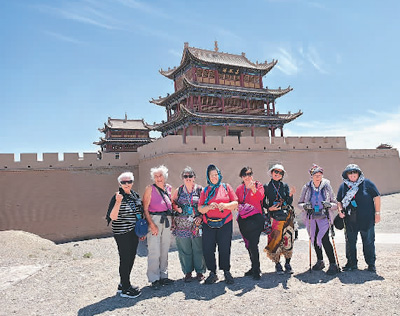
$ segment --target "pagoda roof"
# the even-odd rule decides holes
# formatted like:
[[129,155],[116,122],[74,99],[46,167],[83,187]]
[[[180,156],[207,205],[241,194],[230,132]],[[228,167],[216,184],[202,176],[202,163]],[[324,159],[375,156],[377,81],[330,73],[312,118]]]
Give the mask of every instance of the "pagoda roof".
[[186,98],[188,90],[196,92],[203,95],[208,94],[224,96],[248,96],[250,95],[256,98],[263,99],[275,99],[281,97],[294,89],[290,87],[284,89],[278,88],[280,89],[256,88],[251,88],[232,86],[221,85],[202,83],[195,82],[188,79],[185,76],[183,79],[184,88],[181,89],[172,94],[168,94],[165,98],[160,96],[158,99],[153,99],[148,102],[158,105],[165,106],[172,102],[176,99]]
[[152,128],[158,131],[165,132],[172,129],[178,129],[193,124],[218,125],[240,125],[277,126],[281,126],[292,121],[303,114],[300,110],[296,113],[278,114],[272,116],[262,115],[235,114],[229,113],[213,113],[195,112],[188,109],[183,105],[180,106],[180,112],[172,120],[153,125]]
[[266,75],[277,63],[279,61],[275,60],[269,63],[266,61],[263,63],[254,63],[247,59],[244,52],[240,55],[232,54],[221,52],[217,50],[212,51],[193,47],[189,47],[186,42],[185,45],[180,65],[171,69],[165,71],[161,69],[160,73],[166,77],[173,79],[175,75],[191,61],[196,61],[202,63],[219,65],[237,67],[243,68],[255,71],[260,72],[262,76]]
[[105,143],[141,143],[148,144],[146,143],[152,142],[152,138],[114,138],[106,139],[101,137],[99,141],[97,142],[93,142],[93,144],[100,145],[104,144]]
[[147,125],[142,118],[142,120],[128,120],[126,116],[125,115],[125,119],[113,119],[109,117],[107,123],[104,123],[104,127],[103,128],[99,128],[99,131],[102,132],[106,131],[108,129],[114,129],[135,130],[149,130],[148,126]]

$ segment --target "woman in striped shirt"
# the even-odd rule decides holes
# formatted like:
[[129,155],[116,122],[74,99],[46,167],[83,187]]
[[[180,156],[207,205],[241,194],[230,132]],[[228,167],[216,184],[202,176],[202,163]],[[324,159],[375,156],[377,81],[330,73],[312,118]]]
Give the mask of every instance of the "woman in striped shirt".
[[121,297],[134,298],[138,297],[141,293],[140,288],[131,286],[130,277],[136,254],[139,239],[135,232],[135,226],[138,216],[143,217],[143,206],[139,194],[132,190],[134,175],[130,172],[124,172],[118,178],[119,190],[111,199],[109,207],[109,218],[112,222],[112,229],[118,248],[120,260],[119,269],[120,279],[120,283],[118,287],[118,291]]

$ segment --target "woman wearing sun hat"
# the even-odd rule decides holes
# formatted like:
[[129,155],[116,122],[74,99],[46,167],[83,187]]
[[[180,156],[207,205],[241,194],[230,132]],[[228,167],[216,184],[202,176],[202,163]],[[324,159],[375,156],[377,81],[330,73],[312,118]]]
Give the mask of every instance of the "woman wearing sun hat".
[[355,164],[349,164],[342,173],[343,182],[340,186],[338,192],[338,202],[339,216],[345,220],[346,227],[345,231],[346,237],[346,253],[347,263],[343,269],[345,271],[357,270],[357,250],[356,246],[358,233],[360,233],[362,239],[364,256],[365,260],[368,265],[368,271],[376,272],[375,263],[376,258],[375,253],[375,224],[380,222],[380,214],[381,208],[380,193],[373,182],[365,178],[363,173],[359,166]]
[[287,184],[282,181],[285,174],[285,170],[282,164],[275,164],[270,168],[268,172],[271,178],[270,182],[268,184],[264,185],[265,197],[263,205],[265,209],[267,209],[272,219],[272,230],[268,237],[268,243],[264,250],[269,258],[275,263],[275,269],[278,274],[283,274],[284,272],[283,268],[280,262],[280,257],[285,256],[285,272],[290,274],[293,273],[290,263],[293,252],[293,244],[295,236],[294,210],[292,206],[293,196],[296,191],[294,187],[290,188]]
[[317,262],[312,268],[312,270],[322,270],[325,266],[323,259],[322,246],[324,247],[325,252],[328,257],[330,265],[326,273],[329,275],[333,275],[340,271],[336,263],[333,247],[329,238],[329,229],[332,224],[334,219],[337,214],[337,202],[329,180],[323,178],[323,168],[315,164],[314,164],[309,171],[311,178],[312,179],[303,186],[298,205],[303,210],[302,216],[315,250],[317,257]]

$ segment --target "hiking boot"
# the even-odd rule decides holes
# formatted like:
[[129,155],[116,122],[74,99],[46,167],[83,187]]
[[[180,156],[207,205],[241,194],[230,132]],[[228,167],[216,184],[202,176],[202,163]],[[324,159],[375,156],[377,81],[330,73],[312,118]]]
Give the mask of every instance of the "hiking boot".
[[[121,282],[118,286],[117,293],[121,293],[123,289]],[[134,286],[131,285],[132,288],[138,290],[139,288],[140,287]]]
[[318,260],[314,266],[313,265],[312,270],[317,271],[321,270],[325,268],[325,264],[324,264],[323,260]]
[[192,280],[192,274],[191,273],[187,273],[184,278],[184,282],[191,282]]
[[248,270],[248,271],[244,273],[244,276],[253,276],[253,269],[252,269]]
[[122,290],[120,294],[120,297],[129,298],[136,298],[141,295],[141,291],[138,289],[131,286],[126,290]]
[[170,285],[174,283],[174,281],[168,278],[161,278],[160,280],[160,284],[163,285]]
[[233,284],[234,282],[234,280],[230,272],[231,271],[224,271],[225,282],[228,284]]
[[217,280],[218,282],[218,277],[215,272],[210,272],[210,273],[206,280],[205,279],[205,284],[212,284],[216,282]]
[[157,280],[151,283],[151,288],[153,288],[155,290],[160,290],[161,286],[161,284],[159,280]]
[[357,265],[351,265],[348,263],[341,269],[344,271],[351,271],[358,270],[358,269]]
[[330,263],[329,269],[326,272],[326,274],[330,275],[334,275],[338,273],[339,271],[338,267],[337,267],[336,263]]
[[200,282],[201,281],[205,280],[204,279],[204,275],[201,273],[197,273],[196,278],[195,279]]
[[285,273],[289,274],[293,274],[293,271],[291,266],[290,263],[285,263]]
[[280,275],[284,273],[281,263],[277,262],[279,263],[276,263],[275,268],[276,273]]
[[367,271],[368,269],[368,271],[376,273],[376,266],[374,265],[368,265]]

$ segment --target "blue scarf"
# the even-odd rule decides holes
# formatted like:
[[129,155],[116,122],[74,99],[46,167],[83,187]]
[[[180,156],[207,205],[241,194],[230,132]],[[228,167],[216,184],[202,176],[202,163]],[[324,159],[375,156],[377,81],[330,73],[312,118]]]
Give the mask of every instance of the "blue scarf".
[[349,205],[351,201],[358,191],[359,187],[359,186],[365,179],[363,174],[361,174],[357,180],[356,182],[352,182],[348,179],[343,178],[343,181],[349,188],[345,196],[342,200],[342,204],[344,209]]
[[[206,174],[208,186],[205,189],[206,194],[209,186],[211,189],[208,193],[204,203],[206,205],[208,205],[208,202],[215,196],[216,190],[221,184],[222,178],[222,176],[220,170],[214,165],[212,164],[207,167],[207,174]],[[215,184],[212,183],[209,178],[209,172],[212,170],[210,169],[214,170],[215,169],[217,171],[218,175],[218,182]]]

